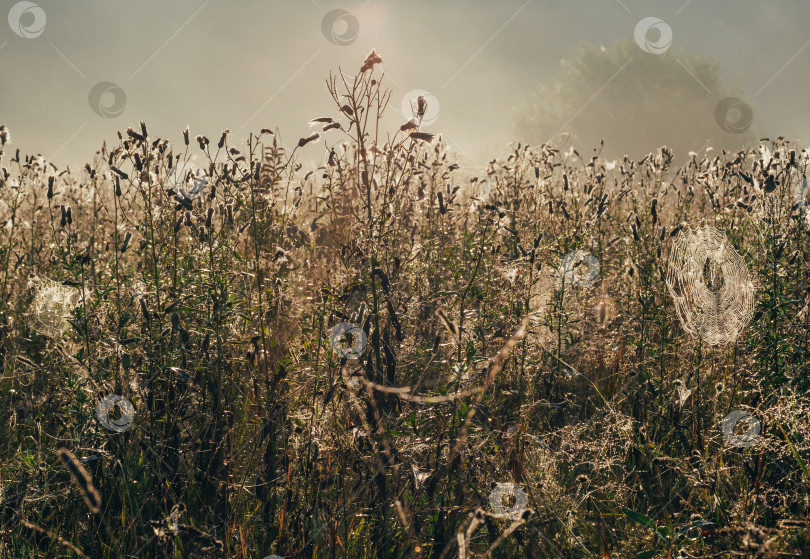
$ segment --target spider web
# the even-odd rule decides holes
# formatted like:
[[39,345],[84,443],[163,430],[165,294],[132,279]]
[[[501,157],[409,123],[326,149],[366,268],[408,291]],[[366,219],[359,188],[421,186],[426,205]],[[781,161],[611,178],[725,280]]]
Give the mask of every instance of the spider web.
[[694,231],[689,228],[675,239],[669,260],[666,282],[675,304],[676,311],[684,329],[691,334],[697,336],[710,345],[721,345],[735,341],[752,317],[755,300],[755,289],[748,269],[743,259],[729,243],[724,235],[715,228],[707,225]]
[[78,300],[78,295],[74,289],[61,283],[45,278],[34,277],[29,280],[29,288],[35,293],[27,317],[27,323],[30,328],[47,337],[56,338],[60,337],[70,326],[68,320],[71,311],[76,307]]
[[528,508],[528,499],[524,490],[520,487],[512,483],[497,483],[490,493],[489,498],[490,506],[495,514],[508,516],[517,519]]

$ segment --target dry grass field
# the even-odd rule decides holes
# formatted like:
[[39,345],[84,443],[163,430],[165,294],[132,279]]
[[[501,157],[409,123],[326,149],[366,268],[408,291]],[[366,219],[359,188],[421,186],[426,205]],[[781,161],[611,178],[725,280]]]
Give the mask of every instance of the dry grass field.
[[[643,160],[605,160],[599,146],[512,145],[477,173],[460,166],[438,131],[420,124],[427,108],[417,99],[413,119],[390,131],[380,124],[390,96],[380,57],[373,52],[355,74],[335,72],[326,82],[335,110],[313,121],[313,135],[289,144],[278,130],[255,130],[245,144],[188,133],[176,142],[153,136],[145,123],[98,150],[83,168],[58,168],[11,145],[11,132],[2,128],[0,199],[0,557],[284,557],[565,558],[810,557],[810,218],[809,153],[776,137],[739,152],[704,150],[676,167],[670,149],[654,146]],[[303,159],[324,162],[308,172]]]

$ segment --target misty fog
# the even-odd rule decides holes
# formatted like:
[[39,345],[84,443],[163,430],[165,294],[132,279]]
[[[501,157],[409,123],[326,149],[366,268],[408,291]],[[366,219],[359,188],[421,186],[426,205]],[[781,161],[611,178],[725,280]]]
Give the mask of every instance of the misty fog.
[[[372,47],[381,54],[392,93],[387,123],[393,130],[403,122],[403,97],[415,90],[431,92],[436,112],[429,131],[441,134],[467,165],[476,166],[500,154],[510,140],[547,141],[589,152],[605,138],[605,156],[640,155],[667,143],[680,155],[709,146],[735,148],[764,134],[806,139],[809,120],[802,111],[810,67],[807,27],[810,5],[793,2],[738,2],[605,0],[572,2],[526,1],[487,2],[479,1],[258,1],[184,0],[179,2],[103,3],[79,0],[71,2],[39,1],[48,21],[29,38],[5,24],[0,38],[0,66],[5,71],[0,91],[0,111],[17,147],[41,154],[60,166],[81,164],[117,132],[145,120],[156,135],[180,141],[183,128],[212,137],[229,128],[236,140],[262,128],[278,129],[288,146],[309,133],[308,120],[333,110],[324,85],[330,71],[354,72]],[[728,96],[741,100],[751,112],[742,135],[722,129],[715,116],[718,104]],[[651,26],[640,44],[636,27],[651,16],[665,25]],[[658,45],[661,52],[645,52],[642,44]],[[22,27],[36,23],[23,13]],[[740,112],[732,113],[729,123],[739,121]]]

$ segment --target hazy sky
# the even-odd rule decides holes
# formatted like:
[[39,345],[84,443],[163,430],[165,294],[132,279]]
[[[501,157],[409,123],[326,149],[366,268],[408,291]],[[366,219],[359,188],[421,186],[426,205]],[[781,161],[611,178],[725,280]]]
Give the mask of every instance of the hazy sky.
[[[14,147],[51,158],[59,166],[88,161],[104,139],[112,141],[116,133],[145,119],[151,134],[179,141],[184,127],[215,140],[228,127],[236,140],[262,128],[280,128],[286,146],[309,134],[309,119],[334,113],[324,84],[329,72],[340,67],[354,74],[372,47],[380,53],[393,90],[391,113],[398,112],[404,94],[417,88],[435,94],[441,108],[429,131],[444,133],[450,145],[478,162],[501,154],[512,133],[512,110],[544,80],[560,70],[560,60],[573,54],[582,42],[606,45],[633,36],[637,22],[648,16],[660,17],[672,30],[672,48],[717,57],[726,82],[739,84],[746,100],[755,107],[755,126],[772,134],[810,138],[810,115],[805,107],[810,83],[810,1],[705,0],[528,0],[431,0],[203,0],[141,1],[37,0],[37,6],[4,0],[2,12],[11,20],[0,22],[0,122],[10,127]],[[95,113],[87,97],[98,82],[111,82],[96,109],[107,107],[108,118]],[[338,8],[349,13],[329,27],[335,35],[324,33],[324,18]],[[399,114],[392,114],[392,127],[406,120]]]

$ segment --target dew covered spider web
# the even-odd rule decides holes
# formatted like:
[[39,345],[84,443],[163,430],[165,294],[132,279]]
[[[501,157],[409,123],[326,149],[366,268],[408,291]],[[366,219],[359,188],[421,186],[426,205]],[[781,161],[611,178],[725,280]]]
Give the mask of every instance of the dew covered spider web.
[[29,280],[28,285],[34,295],[27,316],[27,323],[30,328],[43,335],[53,338],[59,338],[69,327],[68,317],[78,302],[78,294],[75,289],[58,282],[45,278],[34,277]]
[[520,487],[512,483],[496,483],[489,496],[490,507],[495,514],[507,516],[515,519],[519,518],[528,506],[528,499],[524,490]]
[[735,341],[752,317],[755,300],[755,289],[748,269],[743,259],[730,244],[724,235],[715,228],[708,225],[693,231],[689,227],[676,238],[670,255],[666,282],[675,304],[676,311],[684,329],[711,345],[719,345]]

